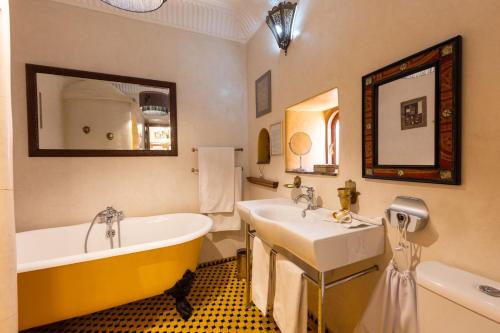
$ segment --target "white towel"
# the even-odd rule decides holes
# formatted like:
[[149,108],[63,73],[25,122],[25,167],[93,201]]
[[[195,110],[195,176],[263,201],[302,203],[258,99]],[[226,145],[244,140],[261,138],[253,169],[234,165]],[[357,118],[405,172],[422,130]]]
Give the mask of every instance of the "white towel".
[[409,271],[399,272],[392,261],[385,271],[385,276],[382,276],[375,289],[361,320],[356,327],[354,333],[418,333],[416,289],[415,283]]
[[[229,231],[240,230],[241,228],[241,220],[235,205],[232,213],[228,213],[208,214],[212,219],[214,223],[212,227],[211,232]],[[236,167],[234,172],[235,192],[235,201],[242,201],[242,167]]]
[[383,218],[381,217],[370,218],[356,214],[352,212],[350,212],[351,215],[353,219],[358,220],[358,221],[373,225],[377,225],[382,226],[383,224]]
[[252,282],[251,286],[252,296],[252,300],[256,307],[266,316],[267,313],[269,290],[269,282],[270,284],[269,274],[270,256],[271,248],[265,244],[257,237],[255,237],[253,242],[252,257]]
[[307,284],[305,280],[302,276],[303,272],[300,268],[288,260],[283,255],[278,254],[276,260],[276,280],[275,295],[273,311],[273,316],[277,325],[282,333],[305,333],[307,330]]
[[198,154],[199,176],[199,200],[201,213],[214,213],[233,212],[235,200],[234,195],[235,191],[234,178],[234,148],[226,147],[198,147]]
[[370,218],[356,214],[352,212],[349,212],[349,215],[346,216],[343,221],[338,221],[329,216],[323,219],[324,221],[337,223],[341,223],[341,226],[347,229],[364,227],[374,225],[383,226],[383,217]]

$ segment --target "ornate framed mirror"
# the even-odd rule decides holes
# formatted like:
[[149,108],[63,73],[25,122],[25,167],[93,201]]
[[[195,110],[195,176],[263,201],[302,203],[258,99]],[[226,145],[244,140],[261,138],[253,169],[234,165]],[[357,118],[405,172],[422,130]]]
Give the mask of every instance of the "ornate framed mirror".
[[26,64],[29,156],[36,157],[43,156],[47,157],[112,156],[178,156],[177,142],[176,83],[170,82],[60,68]]
[[460,175],[461,87],[461,37],[458,36],[366,75],[362,79],[362,153],[363,165],[362,174],[364,178],[370,178],[458,185],[461,181]]

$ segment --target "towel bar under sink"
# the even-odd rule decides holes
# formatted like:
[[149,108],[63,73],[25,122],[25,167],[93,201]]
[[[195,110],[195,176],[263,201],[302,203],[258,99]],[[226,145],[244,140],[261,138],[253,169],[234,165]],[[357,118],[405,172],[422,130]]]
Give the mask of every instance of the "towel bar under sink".
[[[318,333],[323,333],[326,331],[326,327],[324,319],[324,303],[326,290],[338,285],[348,282],[365,275],[379,270],[378,264],[370,267],[347,276],[327,283],[325,277],[328,272],[320,272],[303,262],[302,265],[306,265],[313,271],[317,273],[318,278],[316,279],[305,273],[302,274],[303,278],[307,280],[318,288],[318,311],[317,315],[318,327]],[[245,289],[245,303],[247,307],[251,306],[251,252],[250,239],[256,236],[256,230],[251,230],[250,225],[242,221],[245,225],[245,240],[247,255],[246,266]],[[270,246],[271,250],[270,271],[270,292],[269,290],[270,300],[268,303],[272,307],[274,295],[275,278],[276,256],[279,253],[284,256],[289,260],[293,262],[289,255],[283,252],[278,248]],[[262,242],[266,243],[265,241],[261,239]]]

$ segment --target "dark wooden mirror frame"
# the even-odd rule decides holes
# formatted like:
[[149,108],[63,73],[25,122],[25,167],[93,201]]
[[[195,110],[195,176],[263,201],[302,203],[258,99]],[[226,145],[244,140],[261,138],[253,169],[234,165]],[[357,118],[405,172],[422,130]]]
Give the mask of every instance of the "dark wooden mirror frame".
[[[27,104],[29,156],[32,157],[98,157],[121,156],[178,156],[177,121],[176,83],[164,81],[92,72],[61,68],[30,64],[26,64]],[[169,89],[170,95],[171,150],[167,151],[155,150],[90,150],[68,149],[41,149],[39,146],[39,135],[37,85],[37,73],[50,74],[64,76],[70,76],[98,80],[121,82]]]
[[[459,185],[461,181],[461,36],[458,36],[366,75],[362,79],[362,178],[367,178]],[[426,69],[431,67],[436,67],[435,150],[435,166],[416,166],[406,165],[400,166],[378,165],[377,127],[378,109],[378,86]]]

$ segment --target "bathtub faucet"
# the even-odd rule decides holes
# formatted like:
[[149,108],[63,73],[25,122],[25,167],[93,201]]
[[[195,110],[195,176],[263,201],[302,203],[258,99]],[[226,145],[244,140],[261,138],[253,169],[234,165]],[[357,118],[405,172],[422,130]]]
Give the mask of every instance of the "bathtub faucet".
[[[118,247],[121,247],[121,241],[120,222],[124,217],[123,211],[118,211],[112,207],[108,207],[98,213],[97,213],[92,222],[87,232],[84,244],[84,250],[86,254],[88,252],[87,245],[90,232],[97,219],[99,218],[99,224],[106,224],[105,238],[110,240],[110,246],[112,250],[114,248],[114,244],[113,240],[117,232],[118,234]],[[118,232],[113,229],[113,224],[116,220]]]
[[105,237],[110,239],[111,248],[114,248],[113,240],[117,232],[113,229],[113,222],[115,221],[117,222],[119,238],[119,243],[118,247],[121,247],[120,226],[119,222],[122,220],[124,215],[122,211],[118,211],[112,207],[108,207],[97,215],[100,217],[100,221],[98,223],[102,224],[105,223],[106,227]]

